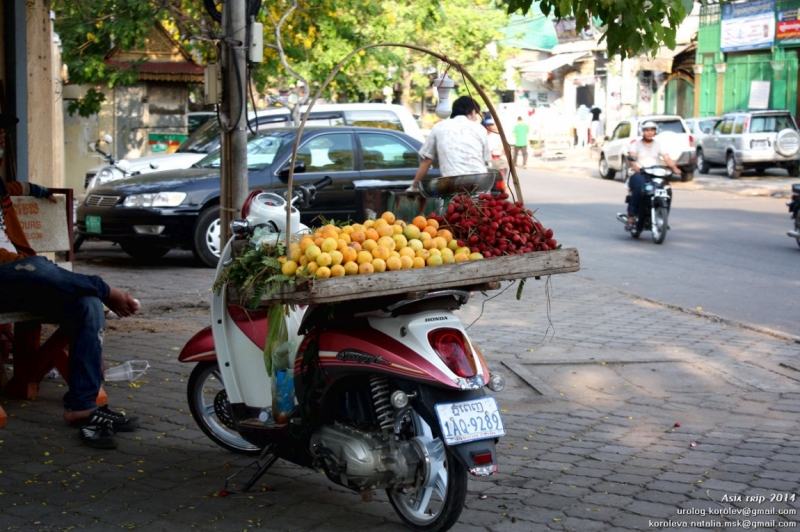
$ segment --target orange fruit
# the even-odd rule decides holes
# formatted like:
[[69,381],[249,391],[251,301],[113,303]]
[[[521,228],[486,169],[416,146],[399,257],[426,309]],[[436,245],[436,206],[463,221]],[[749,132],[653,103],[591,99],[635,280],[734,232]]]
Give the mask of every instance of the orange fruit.
[[424,249],[424,245],[422,241],[417,239],[412,239],[408,241],[408,247],[409,247],[416,252],[417,251],[421,249]]
[[[385,260],[390,257],[390,250],[384,246],[380,245],[371,250],[373,257],[378,259]],[[376,267],[376,271],[378,271],[377,269]],[[373,263],[374,266],[374,260]]]
[[313,237],[307,235],[303,237],[302,236],[300,243],[300,248],[302,252],[305,252],[308,247],[312,245],[314,245],[314,241]]
[[323,252],[329,252],[338,249],[338,240],[332,237],[327,237],[322,243],[320,247]]
[[432,237],[436,237],[437,235],[437,230],[435,227],[431,226],[427,226],[427,227],[423,229],[423,232],[427,233]]
[[321,267],[325,267],[329,266],[332,262],[332,258],[330,254],[325,252],[321,252],[316,258],[315,262]]
[[406,225],[403,230],[403,234],[408,240],[415,239],[419,239],[421,231],[421,229],[415,225]]
[[432,239],[435,244],[436,247],[441,250],[447,248],[448,243],[446,239],[442,237],[438,236]]
[[441,253],[441,257],[444,264],[449,264],[455,262],[454,255],[451,250],[447,249],[442,250]]
[[402,269],[411,269],[413,266],[413,260],[411,257],[407,256],[402,256],[400,257],[401,265]]
[[375,220],[366,220],[363,225],[365,229],[365,230],[373,227],[375,223]]
[[484,259],[484,256],[480,253],[474,252],[476,253],[470,253],[468,257],[469,259],[470,260],[479,260]]
[[300,258],[300,259],[298,262],[299,266],[303,267],[306,266],[309,262],[308,258],[304,255],[303,254]]
[[410,247],[404,247],[399,250],[399,253],[401,257],[406,256],[412,258],[416,256],[416,253],[414,249]]
[[360,243],[367,239],[364,231],[358,230],[354,230],[350,235],[351,241],[353,242]]
[[347,246],[353,249],[357,252],[361,251],[362,249],[362,245],[357,242],[350,242],[352,243]]
[[357,256],[358,252],[352,247],[347,247],[341,251],[342,257],[343,255],[342,263],[353,262],[357,261]]
[[321,247],[325,239],[324,237],[320,236],[319,237],[315,237],[314,242],[315,245],[319,247]]
[[300,258],[304,255],[303,254],[302,250],[298,247],[291,250],[290,256],[290,260],[295,261],[293,262],[299,263]]
[[344,240],[348,245],[351,241],[351,239],[350,234],[343,232],[342,233],[338,235],[338,239],[340,240]]
[[447,242],[450,242],[453,238],[451,231],[447,229],[439,229],[437,232],[437,236],[440,237],[444,238]]
[[383,259],[379,258],[375,258],[372,262],[372,265],[374,269],[374,272],[378,273],[383,272],[386,270],[386,263]]
[[324,278],[329,278],[331,275],[331,271],[328,267],[322,266],[316,270],[316,274],[317,278],[326,279]]
[[418,228],[421,230],[428,226],[428,221],[425,217],[420,215],[414,218],[412,223]]
[[295,274],[298,268],[298,264],[293,260],[289,260],[283,264],[281,269],[283,274],[291,276]]
[[423,248],[427,250],[429,250],[437,247],[435,239],[431,238],[427,239],[428,240],[423,241]]
[[307,266],[306,267],[305,271],[307,275],[311,275],[315,273],[319,267],[319,265],[315,262],[309,262]]
[[390,251],[396,250],[396,243],[394,239],[388,236],[382,236],[378,241],[378,245],[386,247]]
[[439,228],[439,224],[437,220],[430,218],[432,219],[427,219],[427,226],[429,226],[433,227],[438,230]]
[[354,231],[354,229],[352,225],[347,225],[342,228],[342,234],[348,234],[348,235]]
[[419,257],[415,257],[413,260],[412,264],[412,268],[421,268],[425,267],[425,261],[423,258]]
[[425,249],[423,249],[416,252],[416,257],[418,258],[422,258],[423,260],[427,260],[430,256],[430,251]]
[[392,226],[386,223],[385,223],[378,227],[377,226],[377,231],[380,237],[388,237],[394,234],[394,230]]
[[376,241],[371,239],[370,239],[363,241],[362,248],[365,250],[372,252],[378,245]]
[[402,234],[403,232],[403,226],[397,223],[393,224],[395,225],[392,225],[393,230],[393,234]]
[[454,239],[448,241],[447,246],[450,249],[455,252],[458,248],[458,241]]
[[382,219],[391,224],[395,223],[396,219],[395,215],[392,212],[389,211],[385,212],[381,215],[381,219]]
[[306,248],[305,255],[309,262],[315,261],[321,252],[321,249],[317,245],[313,245]]
[[340,264],[339,264],[332,266],[330,269],[331,273],[331,277],[341,277],[345,276],[345,267]]
[[437,266],[442,264],[443,262],[442,257],[439,255],[432,255],[427,259],[426,264],[428,266]]
[[386,268],[391,271],[401,270],[402,264],[400,257],[391,257],[386,260]]
[[365,233],[367,239],[370,239],[376,241],[380,238],[381,235],[380,235],[376,229],[370,228]]
[[344,248],[348,247],[348,242],[345,242],[345,240],[340,238],[340,239],[337,240],[338,247],[337,245],[337,250],[341,252]]
[[339,265],[343,262],[344,258],[343,253],[337,250],[334,250],[329,253],[331,260],[331,264],[334,265]]
[[363,264],[364,263],[371,263],[373,259],[373,258],[372,254],[368,251],[359,251],[357,257],[357,261],[359,265]]
[[374,268],[372,263],[370,262],[365,262],[361,264],[360,264],[358,268],[359,268],[359,274],[370,274],[374,272]]
[[345,263],[344,267],[345,275],[353,275],[358,274],[359,270],[359,267],[357,263],[352,261],[350,262]]
[[394,249],[398,250],[403,248],[407,246],[408,241],[404,235],[400,234],[396,234],[391,237],[395,245]]
[[455,262],[461,262],[469,260],[468,254],[460,252],[454,255],[454,258]]

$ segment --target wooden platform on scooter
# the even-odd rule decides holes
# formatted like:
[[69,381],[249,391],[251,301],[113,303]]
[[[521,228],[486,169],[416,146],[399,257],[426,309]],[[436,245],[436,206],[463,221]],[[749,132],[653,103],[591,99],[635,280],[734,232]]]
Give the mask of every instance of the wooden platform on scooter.
[[[577,271],[581,268],[578,250],[574,248],[564,249],[460,262],[439,266],[333,278],[310,280],[296,287],[282,286],[268,299],[261,300],[264,306],[279,303],[304,304],[318,304],[445,289],[465,289],[486,283],[519,279],[528,279]],[[241,293],[229,287],[227,291],[229,301],[234,304],[242,300]]]

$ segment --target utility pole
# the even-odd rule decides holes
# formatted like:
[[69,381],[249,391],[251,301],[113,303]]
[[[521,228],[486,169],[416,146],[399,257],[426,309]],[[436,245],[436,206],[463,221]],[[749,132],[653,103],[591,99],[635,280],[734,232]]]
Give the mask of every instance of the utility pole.
[[248,194],[247,141],[247,100],[246,96],[247,80],[246,60],[247,54],[247,37],[246,0],[224,0],[222,21],[223,29],[222,58],[224,96],[221,105],[222,128],[223,132],[221,139],[221,191],[220,228],[221,246],[230,238],[230,220],[236,219]]

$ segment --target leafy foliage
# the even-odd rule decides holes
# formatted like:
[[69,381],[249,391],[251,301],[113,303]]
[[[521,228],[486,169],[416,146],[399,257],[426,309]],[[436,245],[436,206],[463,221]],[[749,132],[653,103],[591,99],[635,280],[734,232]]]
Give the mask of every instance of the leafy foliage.
[[[691,0],[539,0],[538,7],[544,15],[554,15],[557,19],[575,17],[577,27],[584,28],[589,25],[590,17],[602,20],[601,31],[606,42],[609,57],[618,54],[623,58],[645,53],[653,53],[663,44],[674,50],[677,28],[691,10],[693,4]],[[532,9],[535,0],[501,0],[506,3],[508,13],[526,13]]]
[[219,295],[224,285],[227,284],[241,291],[241,302],[243,306],[250,308],[256,308],[263,297],[270,298],[283,284],[295,285],[295,276],[284,275],[281,270],[282,263],[277,259],[285,255],[285,247],[281,245],[273,246],[263,245],[257,248],[248,244],[237,257],[222,272],[213,285],[214,292]]

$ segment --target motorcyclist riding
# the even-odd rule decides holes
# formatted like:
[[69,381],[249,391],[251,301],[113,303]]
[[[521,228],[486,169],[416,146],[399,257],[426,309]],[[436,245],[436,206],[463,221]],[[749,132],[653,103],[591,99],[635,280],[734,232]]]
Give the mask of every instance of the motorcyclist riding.
[[630,196],[627,209],[628,219],[625,230],[629,232],[632,228],[639,209],[639,203],[644,184],[652,179],[650,175],[641,172],[641,169],[653,166],[661,166],[661,157],[668,167],[676,174],[680,174],[680,170],[658,141],[654,138],[658,131],[658,126],[654,121],[648,120],[641,125],[642,138],[631,144],[628,153],[628,159],[634,172],[628,183]]

